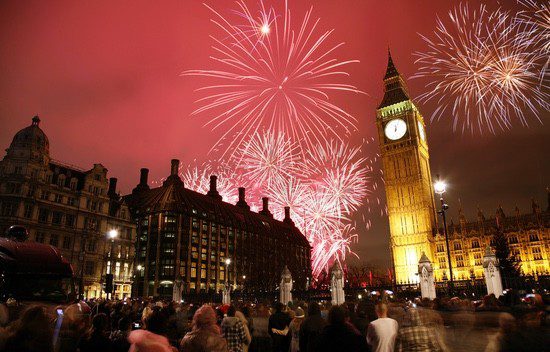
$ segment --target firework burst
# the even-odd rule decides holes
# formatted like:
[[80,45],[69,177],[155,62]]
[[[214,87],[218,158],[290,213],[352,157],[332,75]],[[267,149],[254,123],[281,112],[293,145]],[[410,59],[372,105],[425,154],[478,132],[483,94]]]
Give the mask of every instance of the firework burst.
[[273,131],[267,131],[261,134],[256,132],[248,141],[246,141],[236,154],[235,161],[243,171],[245,177],[255,182],[260,186],[266,189],[270,188],[272,183],[283,179],[287,179],[293,176],[300,175],[301,171],[297,158],[297,152],[298,148],[296,144],[291,142],[283,133],[277,133]]
[[494,134],[497,128],[503,129],[510,128],[517,119],[522,125],[527,125],[526,110],[539,119],[540,110],[547,110],[549,98],[547,86],[540,84],[541,58],[540,50],[532,50],[532,42],[526,34],[525,27],[518,22],[516,16],[501,10],[489,11],[484,4],[477,8],[471,8],[466,4],[462,4],[450,11],[448,23],[438,18],[437,25],[433,38],[422,36],[429,48],[427,52],[416,53],[419,69],[413,78],[424,78],[432,80],[426,85],[427,91],[419,96],[420,101],[434,101],[439,105],[432,115],[432,119],[439,119],[445,116],[453,116],[453,128],[482,132],[486,129]]
[[360,147],[351,147],[347,144],[334,141],[328,141],[308,150],[308,155],[305,161],[307,166],[305,169],[309,178],[314,179],[322,191],[331,197],[339,214],[346,213],[350,213],[356,210],[368,193],[367,182],[367,175],[368,171],[365,158],[359,157],[361,149]]
[[279,131],[303,146],[312,145],[329,137],[341,139],[342,131],[346,133],[355,128],[355,118],[329,99],[334,92],[361,92],[355,87],[341,81],[349,75],[343,68],[357,60],[339,61],[333,54],[343,43],[331,44],[329,40],[333,30],[323,31],[318,29],[319,20],[312,19],[312,7],[306,13],[297,27],[292,21],[286,0],[281,14],[276,14],[275,8],[268,8],[261,2],[257,16],[244,2],[240,0],[235,23],[207,5],[214,15],[213,23],[220,29],[222,36],[212,38],[214,42],[213,49],[217,56],[210,57],[219,67],[215,69],[185,71],[183,75],[213,78],[219,82],[198,89],[206,95],[197,101],[203,105],[192,114],[208,112],[213,116],[206,124],[214,129],[226,127],[219,142],[228,141],[224,153],[232,154],[247,137],[262,129]]

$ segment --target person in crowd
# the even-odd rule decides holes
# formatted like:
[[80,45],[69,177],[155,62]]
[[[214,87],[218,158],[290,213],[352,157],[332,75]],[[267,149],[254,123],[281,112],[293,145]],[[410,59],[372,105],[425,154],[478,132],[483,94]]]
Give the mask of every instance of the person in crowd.
[[302,324],[305,317],[305,313],[301,307],[298,307],[295,312],[295,315],[289,327],[289,332],[291,339],[290,348],[289,352],[300,352],[299,336],[300,338],[300,329]]
[[83,352],[91,352],[96,351],[113,352],[114,350],[113,346],[111,342],[108,337],[109,321],[107,315],[103,313],[101,313],[94,316],[91,327],[81,341],[79,342],[78,351]]
[[321,315],[321,310],[319,304],[316,302],[311,302],[308,308],[308,315],[301,325],[300,329],[299,338],[300,352],[313,352],[317,350],[317,344],[318,338],[321,333],[326,325],[326,322]]
[[54,348],[56,352],[72,352],[76,351],[78,345],[81,340],[88,330],[90,325],[92,311],[90,307],[87,303],[81,301],[70,305],[63,311],[60,307],[58,310],[57,317],[55,322],[54,341]]
[[269,311],[265,305],[261,304],[257,306],[256,315],[254,318],[254,328],[252,331],[252,341],[248,352],[272,352],[272,341],[270,335],[268,331],[269,321]]
[[285,306],[280,302],[275,303],[275,310],[274,314],[270,316],[269,320],[268,331],[272,339],[274,352],[288,352],[290,343],[288,332],[289,326],[291,320],[289,315],[284,311]]
[[144,330],[135,330],[130,333],[128,337],[128,340],[131,345],[129,352],[173,352],[177,351],[176,349],[171,347],[168,338],[165,336],[166,332],[167,319],[166,315],[162,313],[160,307],[155,307],[146,317],[144,323]]
[[204,305],[195,312],[192,321],[192,330],[186,334],[182,340],[181,339],[179,350],[182,352],[227,352],[228,350],[226,341],[220,336],[220,328],[216,323],[217,319],[217,315],[212,306]]
[[367,329],[369,324],[369,321],[367,315],[367,308],[365,304],[359,303],[357,306],[356,313],[354,316],[350,317],[350,320],[354,327],[360,332],[362,336],[366,338]]
[[21,317],[10,325],[6,331],[6,339],[3,351],[18,352],[53,352],[54,348],[53,343],[53,331],[47,314],[42,306],[31,306],[22,313]]
[[236,311],[235,316],[235,317],[239,319],[243,325],[245,331],[246,339],[247,342],[243,343],[242,348],[243,352],[248,352],[249,350],[249,346],[251,342],[251,335],[250,330],[248,325],[248,321],[245,316],[241,311]]
[[424,351],[428,352],[433,351],[433,352],[448,351],[443,341],[437,332],[435,326],[426,324],[420,315],[418,309],[409,309],[408,316],[409,326],[400,327],[397,339],[397,346],[396,351],[403,352],[407,351],[416,352]]
[[350,324],[348,315],[345,309],[341,306],[333,306],[330,310],[328,316],[328,325],[324,327],[322,333],[320,334],[314,351],[319,352],[366,352],[369,350],[365,340],[359,332]]
[[398,324],[396,320],[387,317],[388,308],[386,304],[380,301],[376,306],[375,310],[378,318],[370,323],[367,330],[367,342],[372,348],[372,352],[394,352],[395,342],[398,332]]
[[223,319],[221,324],[222,334],[227,342],[229,352],[243,352],[243,344],[247,345],[251,342],[247,338],[244,326],[240,319],[235,316],[236,312],[236,308],[232,305],[228,307],[227,316]]
[[253,334],[254,326],[253,318],[252,316],[250,307],[245,305],[245,306],[242,307],[240,311],[242,312],[247,322],[247,324],[249,331],[251,335]]
[[132,323],[129,317],[125,316],[120,318],[118,322],[118,328],[111,333],[110,338],[113,344],[114,350],[117,352],[126,352],[130,349],[130,344],[128,341],[128,337],[132,329],[131,326]]

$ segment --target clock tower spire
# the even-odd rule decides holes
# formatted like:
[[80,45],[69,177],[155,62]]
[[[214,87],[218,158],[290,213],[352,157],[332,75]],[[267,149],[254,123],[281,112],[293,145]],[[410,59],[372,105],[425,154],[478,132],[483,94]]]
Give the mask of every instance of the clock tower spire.
[[424,119],[409,95],[405,82],[399,73],[388,51],[388,63],[384,81],[384,96],[377,110],[376,119],[384,178],[390,231],[390,244],[395,272],[396,282],[417,282],[418,263],[423,252],[433,262],[433,237],[436,227],[435,204],[429,162],[429,154]]

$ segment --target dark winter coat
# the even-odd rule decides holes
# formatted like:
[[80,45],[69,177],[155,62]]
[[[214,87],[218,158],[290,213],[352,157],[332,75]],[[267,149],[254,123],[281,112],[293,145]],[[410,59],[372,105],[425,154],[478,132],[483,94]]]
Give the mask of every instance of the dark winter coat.
[[317,345],[319,337],[327,323],[320,314],[316,314],[307,317],[302,324],[300,330],[300,335],[299,339],[300,349],[301,352],[313,352],[317,351]]
[[321,352],[368,352],[368,346],[364,337],[350,324],[346,323],[341,325],[327,325],[319,337],[318,343],[318,347],[316,351]]

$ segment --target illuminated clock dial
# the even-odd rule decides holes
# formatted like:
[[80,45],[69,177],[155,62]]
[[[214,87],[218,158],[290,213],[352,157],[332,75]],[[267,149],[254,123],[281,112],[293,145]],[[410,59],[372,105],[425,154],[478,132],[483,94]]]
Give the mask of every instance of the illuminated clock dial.
[[418,122],[418,126],[419,134],[422,140],[425,141],[426,139],[425,131],[424,128],[423,124],[419,121]]
[[405,134],[407,130],[407,126],[405,121],[401,119],[393,119],[386,124],[385,129],[385,134],[388,139],[393,140],[397,140],[403,137]]

